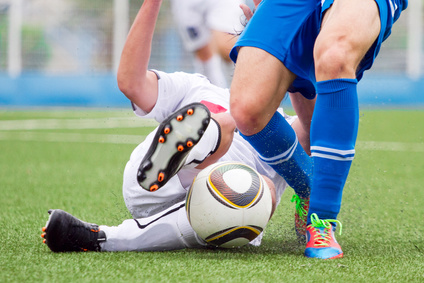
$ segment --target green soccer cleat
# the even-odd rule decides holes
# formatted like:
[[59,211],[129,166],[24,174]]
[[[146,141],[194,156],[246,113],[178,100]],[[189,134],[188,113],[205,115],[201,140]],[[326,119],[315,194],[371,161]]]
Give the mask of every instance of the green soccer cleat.
[[294,194],[291,200],[291,202],[295,202],[295,231],[299,242],[305,244],[306,242],[306,234],[307,218],[309,207],[309,198],[302,198],[300,197],[296,194]]

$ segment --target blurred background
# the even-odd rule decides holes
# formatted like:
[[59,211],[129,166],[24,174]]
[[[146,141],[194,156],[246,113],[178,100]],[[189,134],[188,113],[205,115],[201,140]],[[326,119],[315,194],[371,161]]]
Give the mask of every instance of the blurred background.
[[[0,0],[0,107],[4,108],[46,106],[99,107],[129,107],[129,102],[119,90],[116,83],[116,72],[122,48],[129,28],[142,2],[138,0]],[[365,73],[363,81],[359,84],[360,102],[363,106],[378,107],[424,107],[424,0],[409,0],[409,5],[393,28],[392,34],[384,44],[372,69]],[[179,71],[193,72],[192,55],[184,50],[174,25],[170,9],[169,1],[165,1],[157,24],[150,67],[168,72]]]

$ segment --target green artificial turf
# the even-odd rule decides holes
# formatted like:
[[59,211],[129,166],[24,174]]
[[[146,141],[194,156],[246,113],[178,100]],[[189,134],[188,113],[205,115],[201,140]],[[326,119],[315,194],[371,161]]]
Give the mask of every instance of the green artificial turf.
[[[78,110],[79,109],[50,111],[0,111],[0,189],[0,223],[2,238],[0,249],[0,282],[424,282],[424,111],[409,111],[371,110],[361,111],[360,126],[355,159],[344,192],[342,209],[338,218],[343,224],[342,234],[336,236],[344,251],[344,258],[326,261],[304,258],[303,247],[298,245],[293,229],[294,204],[290,202],[292,190],[288,188],[276,213],[269,223],[261,246],[227,250],[185,250],[168,252],[76,253],[53,254],[41,241],[41,230],[48,218],[47,210],[51,208],[63,209],[86,221],[99,224],[116,225],[130,217],[122,198],[122,178],[124,167],[132,151],[151,129],[152,124],[136,126],[137,119],[126,111]],[[89,121],[94,125],[89,128],[58,126],[48,129],[9,129],[5,130],[5,122],[14,121],[17,128],[28,120],[34,119],[42,126],[44,119]],[[121,118],[128,122],[122,127],[104,127],[109,118]]]

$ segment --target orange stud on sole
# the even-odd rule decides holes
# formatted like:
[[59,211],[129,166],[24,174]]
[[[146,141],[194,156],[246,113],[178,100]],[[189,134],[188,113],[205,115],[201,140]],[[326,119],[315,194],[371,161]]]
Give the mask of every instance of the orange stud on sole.
[[181,145],[180,144],[177,148],[178,151],[182,152],[184,149],[185,148]]
[[161,171],[158,175],[158,181],[161,182],[164,180],[165,176],[166,175],[162,172]]
[[178,115],[176,118],[177,121],[182,121],[184,117],[182,116],[184,115]]
[[188,109],[187,112],[188,115],[192,115],[194,112],[194,110],[192,109]]
[[162,137],[159,137],[158,142],[160,143],[164,143],[165,141],[164,137],[160,136]]
[[148,189],[152,192],[153,192],[159,189],[159,186],[157,184],[155,184],[153,185]]

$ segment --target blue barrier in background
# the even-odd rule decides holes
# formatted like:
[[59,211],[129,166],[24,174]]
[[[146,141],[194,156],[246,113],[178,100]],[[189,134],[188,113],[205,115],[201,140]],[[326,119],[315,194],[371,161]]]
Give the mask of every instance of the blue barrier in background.
[[[46,106],[75,107],[129,107],[129,101],[120,91],[117,85],[115,74],[66,76],[53,76],[38,74],[24,74],[16,78],[11,78],[5,74],[0,74],[0,107],[4,108],[19,107]],[[410,79],[405,76],[393,75],[368,75],[358,84],[359,101],[362,107],[381,108],[424,108],[424,78],[417,80]],[[287,99],[283,105],[290,104]]]
[[82,107],[130,107],[129,101],[120,91],[117,85],[116,76],[112,74],[77,76],[53,76],[34,74],[24,74],[16,78],[11,78],[6,75],[0,75],[0,106],[13,106],[17,107],[34,106],[59,106]]
[[380,107],[403,107],[424,108],[424,78],[422,78],[415,80],[409,78],[405,76],[391,75],[371,75],[373,76],[364,77],[358,85],[358,89],[359,101],[361,106]]

